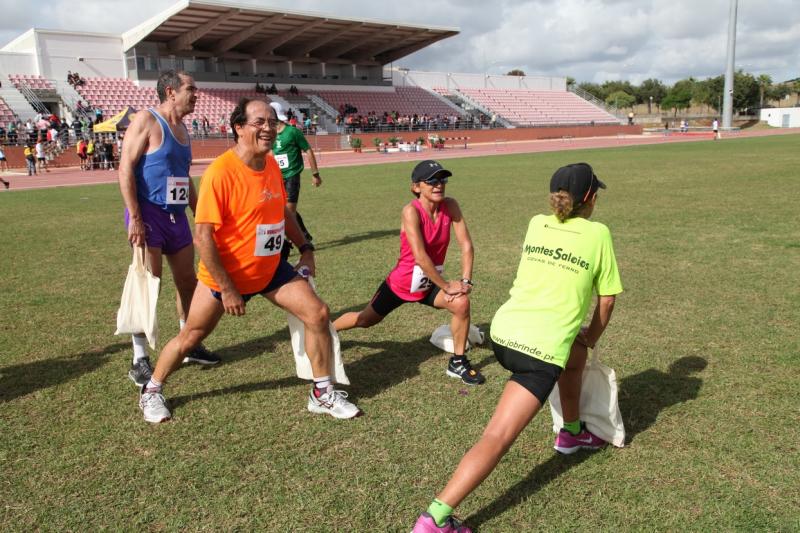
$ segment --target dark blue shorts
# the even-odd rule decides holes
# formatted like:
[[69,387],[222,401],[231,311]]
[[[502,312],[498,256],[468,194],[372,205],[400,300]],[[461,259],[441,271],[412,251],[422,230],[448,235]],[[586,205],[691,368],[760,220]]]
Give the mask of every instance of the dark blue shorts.
[[[192,243],[192,236],[186,213],[173,214],[162,209],[158,206],[146,201],[138,200],[141,214],[145,229],[145,239],[148,247],[161,248],[164,255],[171,255],[176,253]],[[130,219],[129,214],[126,208],[125,213],[125,223],[127,229]]]
[[[241,295],[244,301],[247,302],[256,295],[265,295],[275,290],[288,283],[300,274],[286,261],[282,260],[279,264],[277,269],[273,277],[264,289],[255,293],[245,294]],[[222,301],[221,292],[210,289],[212,294],[217,300]]]

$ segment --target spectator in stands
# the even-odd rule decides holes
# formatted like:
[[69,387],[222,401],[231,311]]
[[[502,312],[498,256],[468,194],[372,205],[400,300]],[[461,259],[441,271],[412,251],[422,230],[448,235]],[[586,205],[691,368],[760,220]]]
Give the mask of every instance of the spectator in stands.
[[193,118],[191,123],[192,129],[192,134],[196,139],[199,135],[199,124],[197,118],[195,118],[197,117]]
[[634,123],[634,113],[631,109],[628,114],[627,116],[628,118],[628,125],[633,125]]
[[36,162],[35,151],[33,147],[32,143],[28,142],[23,150],[23,154],[25,158],[28,172],[28,176],[37,175],[36,166]]
[[295,85],[291,85],[289,91],[290,94],[293,95],[299,95],[299,91]]
[[67,82],[72,86],[74,87],[75,85],[75,81],[73,73],[69,70],[68,71],[66,78]]
[[[283,176],[287,197],[287,209],[294,214],[301,229],[307,241],[311,242],[313,238],[308,231],[297,209],[301,184],[301,174],[304,169],[303,152],[307,154],[312,171],[312,183],[313,187],[319,187],[322,182],[314,152],[300,130],[287,124],[287,117],[280,103],[272,101],[271,107],[275,110],[278,121],[276,137],[273,146],[273,153]],[[291,247],[286,240],[283,253],[284,258],[288,257]]]
[[0,145],[1,145],[7,142],[7,133],[5,128],[1,123],[0,126]]
[[89,170],[88,159],[88,143],[84,138],[80,138],[76,148],[76,152],[79,158],[80,169],[84,171]]
[[219,117],[220,118],[218,122],[218,129],[221,136],[225,136],[226,134],[226,122],[227,122],[224,114]]
[[18,131],[21,127],[19,122],[12,121],[9,125],[8,130],[8,142],[16,145],[18,141]]
[[95,124],[99,124],[99,123],[103,122],[103,111],[100,107],[96,107],[94,111],[95,115]]
[[31,119],[28,119],[25,124],[25,129],[27,140],[26,138],[26,143],[31,143],[35,142],[36,137],[35,132],[35,128]]
[[208,136],[210,129],[210,124],[208,119],[207,116],[203,115],[201,124],[202,128],[202,133],[203,137],[204,137]]

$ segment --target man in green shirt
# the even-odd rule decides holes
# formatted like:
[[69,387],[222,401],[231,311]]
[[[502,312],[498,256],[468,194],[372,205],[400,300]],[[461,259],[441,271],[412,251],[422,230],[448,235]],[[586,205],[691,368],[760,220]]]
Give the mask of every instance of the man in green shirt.
[[[301,174],[304,168],[303,152],[307,153],[312,172],[312,183],[313,187],[319,187],[322,182],[314,152],[302,132],[297,128],[287,124],[288,118],[281,104],[273,101],[270,105],[274,108],[278,119],[277,137],[273,145],[273,154],[281,170],[287,194],[287,208],[294,214],[301,229],[307,241],[311,242],[312,238],[305,226],[302,218],[297,211],[301,181]],[[287,257],[292,246],[287,242],[283,252]]]

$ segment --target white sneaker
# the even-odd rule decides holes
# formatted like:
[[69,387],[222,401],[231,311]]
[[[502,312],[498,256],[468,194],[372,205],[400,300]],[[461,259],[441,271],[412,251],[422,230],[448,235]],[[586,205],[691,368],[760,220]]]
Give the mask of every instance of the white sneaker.
[[171,413],[168,408],[164,397],[161,393],[155,392],[144,392],[140,397],[139,405],[144,415],[144,420],[147,422],[157,424],[171,419]]
[[309,395],[308,403],[307,407],[310,412],[320,414],[328,414],[338,419],[349,419],[362,415],[362,411],[354,404],[347,400],[348,394],[347,392],[332,389],[318,398],[315,398],[313,388]]

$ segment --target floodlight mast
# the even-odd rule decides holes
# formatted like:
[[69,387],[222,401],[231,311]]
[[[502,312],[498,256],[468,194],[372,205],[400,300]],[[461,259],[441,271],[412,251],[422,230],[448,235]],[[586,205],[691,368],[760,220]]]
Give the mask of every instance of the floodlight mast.
[[730,0],[730,5],[728,35],[726,71],[725,75],[722,116],[722,129],[730,129],[732,124],[734,77],[735,49],[738,0]]

